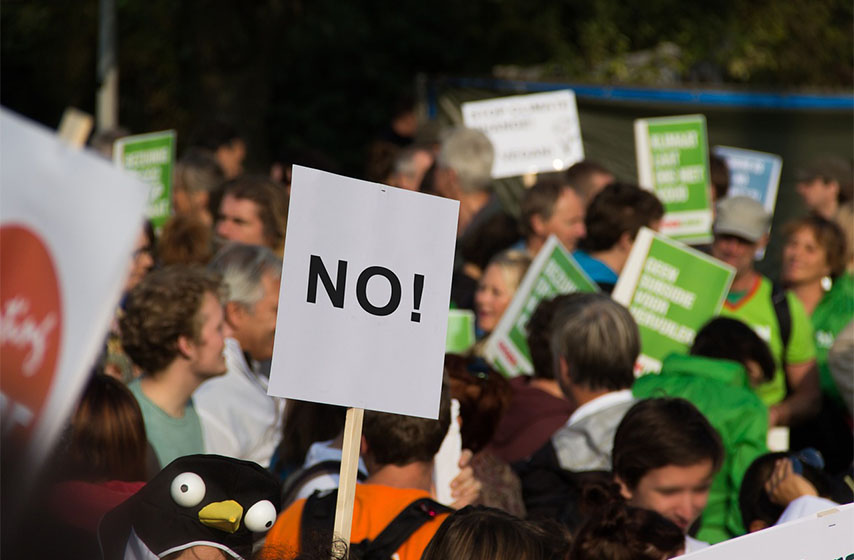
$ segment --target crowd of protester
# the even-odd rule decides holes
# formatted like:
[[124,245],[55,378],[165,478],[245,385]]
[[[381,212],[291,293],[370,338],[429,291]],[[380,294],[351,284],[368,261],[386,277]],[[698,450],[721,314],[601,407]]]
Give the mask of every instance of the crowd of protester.
[[[704,249],[736,270],[722,313],[700,329],[689,351],[667,357],[659,375],[634,376],[642,341],[631,313],[609,297],[642,226],[658,230],[665,208],[652,192],[619,178],[598,162],[580,161],[564,172],[543,174],[511,209],[492,190],[494,151],[487,137],[476,130],[419,128],[411,105],[404,104],[368,153],[365,178],[393,186],[455,199],[461,203],[450,306],[475,311],[478,341],[466,355],[448,355],[438,421],[369,411],[365,413],[350,545],[331,546],[345,415],[340,407],[268,397],[288,209],[290,163],[336,168],[325,155],[277,161],[264,174],[243,171],[248,145],[235,130],[219,122],[200,128],[174,168],[173,215],[157,236],[149,224],[141,226],[122,298],[96,368],[53,456],[43,493],[55,539],[24,538],[30,558],[43,554],[68,558],[275,558],[522,559],[667,559],[852,499],[852,365],[854,361],[854,223],[851,163],[829,156],[800,171],[797,187],[807,213],[786,226],[779,284],[756,272],[756,254],[767,244],[771,217],[761,204],[743,197],[728,197],[726,162],[712,156],[710,194],[716,205],[712,244]],[[555,235],[602,292],[563,295],[542,301],[526,327],[534,373],[509,379],[495,371],[483,354],[483,345],[512,300],[529,265],[550,235]],[[463,450],[450,504],[436,502],[434,460],[453,422],[459,422]],[[791,428],[790,452],[768,453],[768,430],[778,425]],[[451,418],[451,398],[459,402],[459,418]],[[233,502],[239,514],[222,512]]]

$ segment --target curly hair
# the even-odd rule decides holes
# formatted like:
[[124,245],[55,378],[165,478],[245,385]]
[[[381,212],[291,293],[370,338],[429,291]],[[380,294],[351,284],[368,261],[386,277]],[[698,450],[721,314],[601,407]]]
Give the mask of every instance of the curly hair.
[[238,199],[250,200],[257,205],[258,216],[262,224],[267,246],[276,251],[280,251],[284,246],[289,200],[287,193],[283,187],[266,177],[258,175],[244,175],[226,182],[223,186],[222,199],[228,196]]
[[166,368],[178,355],[178,339],[182,336],[198,339],[203,319],[199,312],[202,306],[205,293],[213,293],[221,302],[225,295],[219,275],[198,266],[175,265],[150,273],[129,294],[124,315],[119,322],[123,349],[133,362],[149,374],[154,374]]

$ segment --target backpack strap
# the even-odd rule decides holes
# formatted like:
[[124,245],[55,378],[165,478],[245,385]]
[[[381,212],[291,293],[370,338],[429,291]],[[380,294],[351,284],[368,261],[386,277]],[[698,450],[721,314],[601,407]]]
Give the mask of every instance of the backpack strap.
[[334,520],[338,491],[334,490],[326,492],[316,491],[306,499],[300,519],[300,549],[305,548],[307,543],[315,543],[321,535],[327,535],[331,537],[334,527]]
[[375,539],[371,540],[366,539],[350,548],[354,558],[365,560],[387,560],[418,530],[425,524],[442,514],[452,512],[452,509],[429,498],[422,498],[416,500],[403,509]]
[[791,335],[792,323],[792,319],[787,296],[787,292],[778,284],[774,284],[772,288],[772,293],[771,298],[774,310],[777,320],[782,342],[781,368],[785,371],[786,367],[786,356]]
[[[299,470],[292,474],[285,482],[283,486],[281,505],[282,511],[295,501],[300,490],[311,481],[321,476],[338,474],[340,472],[341,460],[328,460],[316,463],[307,468]],[[357,480],[363,483],[367,476],[360,471],[357,471]]]

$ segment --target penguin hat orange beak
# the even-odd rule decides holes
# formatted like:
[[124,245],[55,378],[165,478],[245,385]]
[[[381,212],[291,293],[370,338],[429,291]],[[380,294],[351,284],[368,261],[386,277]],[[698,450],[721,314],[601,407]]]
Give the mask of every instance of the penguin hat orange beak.
[[199,519],[202,524],[233,534],[238,530],[243,516],[243,507],[237,502],[233,500],[227,500],[209,504],[200,510],[198,514]]

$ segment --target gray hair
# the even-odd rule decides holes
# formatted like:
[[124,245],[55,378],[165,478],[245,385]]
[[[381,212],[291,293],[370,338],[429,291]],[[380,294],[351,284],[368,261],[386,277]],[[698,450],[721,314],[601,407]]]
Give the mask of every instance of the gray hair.
[[253,306],[263,297],[263,287],[260,282],[264,274],[269,274],[277,279],[281,278],[282,262],[268,247],[238,243],[229,243],[218,252],[209,265],[211,269],[217,272],[222,276],[223,282],[228,288],[228,302],[236,302],[248,308]]
[[440,167],[452,169],[456,173],[460,187],[465,192],[473,192],[489,189],[491,182],[491,172],[495,156],[493,145],[485,134],[479,130],[464,128],[457,128],[452,130],[442,143],[437,160]]
[[[574,384],[583,386],[591,390],[619,390],[631,387],[634,381],[633,369],[640,350],[640,342],[638,328],[629,311],[606,295],[597,293],[574,293],[567,296],[558,306],[552,320],[551,350],[555,365],[555,373],[560,372],[559,361],[562,357],[567,363],[569,376]],[[558,375],[561,386],[565,384],[564,375]]]

